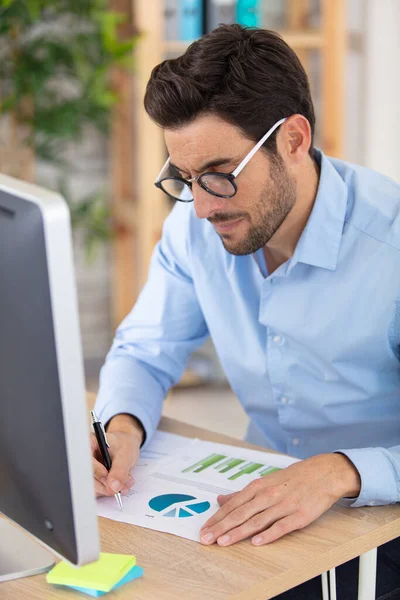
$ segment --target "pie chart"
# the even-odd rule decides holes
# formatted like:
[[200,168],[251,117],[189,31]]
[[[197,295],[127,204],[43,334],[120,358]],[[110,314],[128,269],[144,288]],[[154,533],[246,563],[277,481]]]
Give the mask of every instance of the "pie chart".
[[205,512],[210,508],[210,503],[207,501],[200,501],[194,496],[183,494],[166,494],[154,497],[148,502],[151,509],[159,513],[162,517],[177,518],[186,518],[195,516]]

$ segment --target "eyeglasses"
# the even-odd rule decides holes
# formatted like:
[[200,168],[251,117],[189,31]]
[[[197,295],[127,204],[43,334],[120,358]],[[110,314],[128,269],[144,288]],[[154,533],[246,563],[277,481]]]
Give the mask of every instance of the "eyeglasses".
[[287,118],[283,118],[276,122],[254,147],[246,156],[239,165],[232,173],[206,172],[190,179],[186,179],[179,176],[163,177],[166,173],[170,164],[170,156],[167,160],[154,183],[156,187],[160,189],[170,197],[175,200],[183,202],[193,202],[192,183],[196,182],[206,191],[215,196],[223,198],[232,198],[237,192],[237,186],[235,180],[253,156],[278,127],[285,122]]

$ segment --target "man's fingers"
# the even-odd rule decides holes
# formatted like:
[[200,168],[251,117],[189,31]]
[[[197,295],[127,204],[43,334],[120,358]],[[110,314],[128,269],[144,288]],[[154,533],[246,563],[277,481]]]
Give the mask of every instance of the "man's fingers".
[[130,487],[133,485],[134,481],[130,474],[130,471],[136,462],[138,457],[132,455],[130,451],[122,450],[114,456],[112,463],[112,467],[108,475],[107,482],[107,488],[115,493],[120,492],[125,487]]
[[[226,534],[239,529],[244,524],[248,523],[251,519],[255,517],[259,520],[264,508],[260,504],[260,500],[254,499],[241,505],[234,509],[221,520],[206,530],[202,530],[200,534],[202,543],[211,544],[223,538],[221,545],[228,545],[231,541],[231,537]],[[260,529],[256,528],[245,536],[237,537],[236,541],[254,533]]]
[[93,473],[95,480],[98,480],[99,482],[103,480],[107,480],[108,474],[108,472],[105,466],[100,463],[96,458],[92,457],[92,467]]
[[251,540],[253,544],[258,546],[270,543],[282,537],[291,532],[305,527],[307,525],[295,514],[290,514],[282,519],[278,520],[270,527],[265,531],[257,535]]
[[256,534],[263,532],[275,522],[286,517],[288,513],[281,504],[255,514],[239,526],[234,528],[230,528],[222,535],[216,538],[217,544],[221,546],[229,546]]
[[[109,492],[104,484],[95,479],[94,481],[95,485],[95,489],[96,497],[109,496],[115,495]],[[121,490],[121,494],[124,496],[128,496],[130,491],[130,488],[133,484],[133,480],[130,476],[129,481],[130,486],[126,486]]]
[[94,434],[92,432],[90,435],[90,441],[92,454],[93,454],[98,450],[98,446],[96,438]]
[[128,480],[124,487],[121,491],[121,495],[122,494],[125,496],[129,495],[131,487],[133,486],[134,482],[133,478],[130,475],[128,479]]
[[133,485],[135,481],[131,475],[129,475],[127,481],[126,481],[124,486],[123,491],[125,490],[129,491],[130,489]]
[[95,486],[95,491],[96,497],[103,496],[107,495],[106,489],[104,485],[97,480],[96,479],[94,480]]
[[237,493],[230,495],[231,496],[215,514],[205,523],[201,529],[201,534],[205,529],[209,529],[224,519],[230,513],[234,510],[247,502],[251,501],[255,497],[256,491],[256,486],[250,484],[241,491]]
[[96,437],[95,437],[94,433],[91,433],[90,436],[91,452],[93,457],[94,456],[97,460],[101,460],[101,454]]
[[108,495],[114,494],[120,492],[122,493],[125,490],[129,491],[134,484],[134,480],[131,475],[125,476],[117,472],[116,473],[111,469],[106,482],[106,487]]
[[217,496],[217,501],[220,506],[220,507],[224,506],[227,502],[235,496],[238,492],[234,492],[234,493],[223,495],[221,495]]
[[94,478],[105,486],[102,491],[103,495],[111,496],[116,493],[121,492],[128,493],[134,482],[130,474],[130,471],[137,461],[139,454],[139,447],[135,448],[135,444],[125,433],[115,432],[108,436],[111,446],[109,450],[112,462],[112,467],[109,473],[102,463],[96,438],[93,433],[90,437],[92,456],[92,463]]

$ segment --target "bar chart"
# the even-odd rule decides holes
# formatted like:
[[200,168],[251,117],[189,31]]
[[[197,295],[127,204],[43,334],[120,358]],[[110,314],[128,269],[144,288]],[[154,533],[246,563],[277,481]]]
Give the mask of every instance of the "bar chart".
[[247,475],[257,475],[263,477],[281,469],[278,467],[258,462],[248,461],[244,459],[232,457],[217,453],[213,453],[203,458],[181,471],[183,473],[190,473],[194,474],[206,471],[216,471],[230,481],[234,481]]

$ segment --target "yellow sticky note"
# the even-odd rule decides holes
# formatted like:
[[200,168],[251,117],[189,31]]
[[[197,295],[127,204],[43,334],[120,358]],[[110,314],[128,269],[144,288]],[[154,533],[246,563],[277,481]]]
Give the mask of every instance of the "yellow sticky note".
[[75,567],[67,563],[63,562],[58,563],[47,575],[47,582],[53,584],[74,586],[95,589],[101,591],[107,592],[117,584],[132,568],[136,563],[136,558],[132,555],[101,553],[98,561],[81,567]]

